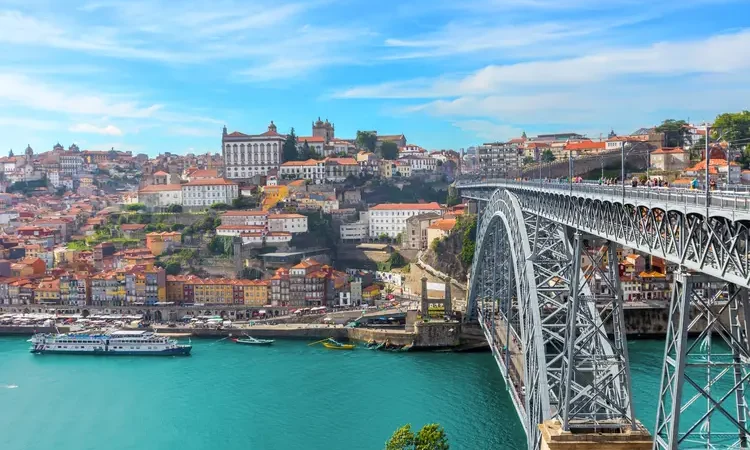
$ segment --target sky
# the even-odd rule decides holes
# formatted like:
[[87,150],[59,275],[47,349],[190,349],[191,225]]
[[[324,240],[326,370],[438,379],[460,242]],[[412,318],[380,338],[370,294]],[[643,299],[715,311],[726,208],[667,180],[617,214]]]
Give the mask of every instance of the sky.
[[18,154],[29,144],[38,152],[49,150],[56,142],[92,150],[115,149],[150,154],[220,151],[222,126],[250,134],[264,132],[272,119],[280,131],[311,135],[311,123],[319,117],[335,123],[337,137],[353,138],[358,130],[376,130],[381,134],[405,134],[409,142],[430,149],[458,149],[485,142],[550,132],[579,132],[595,139],[613,129],[622,135],[672,117],[698,123],[724,112],[750,108],[750,0],[413,0],[182,0],[0,0],[0,156],[12,149]]

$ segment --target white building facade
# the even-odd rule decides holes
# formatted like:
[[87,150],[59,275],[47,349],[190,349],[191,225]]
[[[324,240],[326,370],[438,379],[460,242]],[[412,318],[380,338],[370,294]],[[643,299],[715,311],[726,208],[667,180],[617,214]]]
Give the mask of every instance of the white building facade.
[[197,180],[181,185],[183,206],[188,207],[209,207],[215,203],[225,203],[229,204],[239,196],[238,184],[221,178],[203,179]]
[[303,233],[308,232],[308,227],[307,216],[299,214],[269,214],[268,219],[268,227],[269,231],[274,232]]
[[390,238],[395,238],[405,230],[407,218],[423,213],[432,212],[440,214],[442,210],[441,206],[435,202],[431,203],[415,203],[381,204],[369,208],[369,232],[370,236],[375,237],[386,235]]
[[138,191],[137,201],[144,204],[148,208],[163,208],[173,204],[179,205],[183,205],[183,195],[182,186],[178,184],[169,184],[165,185],[151,185],[143,188]]
[[231,179],[246,179],[256,175],[266,176],[270,171],[278,169],[283,160],[282,149],[286,136],[278,133],[275,125],[272,120],[267,131],[258,135],[249,135],[235,131],[228,134],[225,126],[223,131],[222,142],[222,154],[224,162],[225,177]]

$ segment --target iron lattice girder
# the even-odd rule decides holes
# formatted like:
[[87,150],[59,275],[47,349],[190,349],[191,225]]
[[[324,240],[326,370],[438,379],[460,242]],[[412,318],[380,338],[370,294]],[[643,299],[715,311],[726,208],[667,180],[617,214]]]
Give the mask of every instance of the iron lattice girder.
[[[743,331],[747,329],[749,311],[747,299],[747,291],[729,283],[712,283],[710,278],[701,274],[690,274],[680,271],[676,272],[671,297],[667,335],[654,439],[654,449],[659,450],[682,448],[686,445],[690,448],[749,448],[750,430],[747,423],[748,407],[744,394],[750,384],[750,347]],[[688,340],[688,330],[694,329],[702,321],[706,321],[697,338]],[[696,417],[694,408],[684,415],[700,399],[706,410]],[[684,399],[686,384],[695,392],[690,399]],[[721,316],[729,317],[729,329],[720,321]],[[719,346],[711,342],[719,338]],[[720,419],[712,424],[712,417]]]
[[[589,287],[590,278],[579,271],[574,272],[572,247],[562,224],[522,210],[518,197],[505,190],[498,190],[489,198],[479,222],[476,251],[471,271],[467,318],[476,318],[478,305],[498,291],[508,296],[508,289],[500,286],[495,269],[499,260],[510,261],[514,276],[524,363],[525,402],[522,420],[532,449],[539,448],[540,437],[537,425],[565,411],[572,421],[590,426],[613,420],[634,423],[629,385],[627,354],[618,344],[613,348],[607,337]],[[578,314],[570,315],[572,279],[578,279],[576,296],[584,300],[576,306]],[[577,334],[576,339],[566,340],[572,322]],[[507,245],[497,245],[501,239],[507,240]],[[509,254],[496,254],[506,250]]]
[[494,186],[503,186],[516,194],[523,210],[588,233],[680,265],[690,270],[701,272],[745,288],[750,287],[750,230],[746,215],[735,216],[722,210],[714,215],[711,209],[706,215],[706,208],[689,207],[677,202],[654,202],[638,197],[603,195],[599,198],[581,194],[572,189],[569,193],[559,189],[546,190],[544,186],[530,187],[519,183],[493,182],[483,191],[477,186],[464,190],[467,197],[482,200],[487,198]]

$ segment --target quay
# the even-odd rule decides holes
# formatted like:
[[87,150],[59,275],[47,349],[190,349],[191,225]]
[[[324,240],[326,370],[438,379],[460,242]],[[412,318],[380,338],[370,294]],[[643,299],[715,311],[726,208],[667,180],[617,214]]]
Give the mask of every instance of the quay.
[[[432,321],[430,322],[416,322],[402,329],[384,328],[354,328],[331,324],[287,323],[271,325],[267,324],[246,325],[223,328],[173,327],[163,325],[153,325],[146,328],[160,334],[188,336],[199,338],[215,338],[238,337],[246,334],[261,338],[297,339],[316,340],[328,338],[366,342],[370,341],[383,342],[387,340],[392,344],[401,346],[410,345],[413,350],[424,350],[461,349],[466,340],[461,336],[461,324],[456,321]],[[41,333],[70,332],[72,327],[62,326],[0,325],[0,335],[32,335],[37,332]]]

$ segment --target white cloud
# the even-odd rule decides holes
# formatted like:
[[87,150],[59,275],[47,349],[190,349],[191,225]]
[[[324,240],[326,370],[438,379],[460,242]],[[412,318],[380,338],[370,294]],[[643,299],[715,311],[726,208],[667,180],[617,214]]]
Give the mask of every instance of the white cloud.
[[97,134],[113,136],[122,136],[123,132],[118,128],[112,125],[108,125],[100,127],[98,126],[86,123],[80,123],[74,125],[69,128],[69,131],[73,132],[82,133]]
[[135,118],[150,118],[164,106],[157,104],[145,106],[132,101],[121,101],[106,95],[88,93],[82,89],[76,90],[71,86],[64,87],[51,85],[25,76],[0,73],[0,103],[7,103],[28,108],[59,113],[118,117]]
[[736,73],[750,68],[750,29],[735,33],[715,36],[700,40],[681,42],[663,42],[640,48],[616,49],[574,58],[562,59],[554,61],[535,61],[504,65],[489,65],[465,77],[419,79],[350,88],[334,95],[339,98],[425,98],[454,97],[466,95],[485,95],[502,92],[509,93],[521,88],[538,89],[548,87],[578,86],[615,79],[620,80],[635,76],[669,78],[683,75]]

